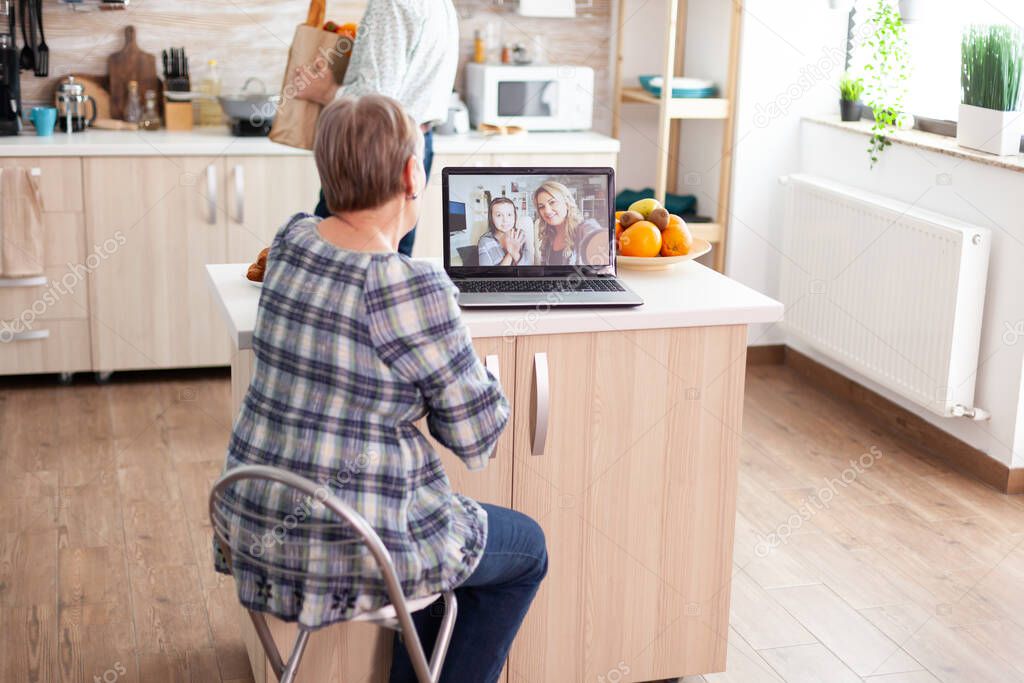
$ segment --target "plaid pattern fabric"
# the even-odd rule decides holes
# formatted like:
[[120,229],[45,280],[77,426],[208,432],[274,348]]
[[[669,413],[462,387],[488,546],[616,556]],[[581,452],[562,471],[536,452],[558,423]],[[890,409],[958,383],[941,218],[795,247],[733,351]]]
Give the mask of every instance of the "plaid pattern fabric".
[[[255,371],[228,444],[226,470],[244,464],[265,464],[289,470],[317,482],[355,508],[377,532],[389,550],[407,597],[420,597],[456,587],[474,571],[486,542],[486,514],[477,502],[453,493],[439,457],[413,423],[425,415],[430,433],[474,470],[484,467],[508,419],[509,407],[498,383],[476,357],[468,332],[461,322],[452,283],[436,267],[395,254],[370,254],[343,250],[321,239],[317,230],[318,218],[298,213],[276,236],[271,248],[254,333]],[[315,500],[303,499],[277,485],[241,482],[228,493],[225,509],[239,599],[247,607],[315,628],[347,619],[390,602],[371,555]],[[264,562],[315,576],[293,577],[266,570]],[[229,570],[215,543],[215,562],[219,572]]]

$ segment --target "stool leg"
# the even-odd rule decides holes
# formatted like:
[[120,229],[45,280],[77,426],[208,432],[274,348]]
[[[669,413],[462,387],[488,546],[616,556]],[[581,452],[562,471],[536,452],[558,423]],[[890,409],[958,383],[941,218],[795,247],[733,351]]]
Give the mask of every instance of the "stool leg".
[[443,595],[445,603],[445,611],[435,644],[430,661],[430,673],[432,681],[438,681],[442,670],[457,616],[457,601],[453,592],[447,590]]
[[288,663],[279,679],[279,683],[293,683],[302,657],[308,641],[310,631],[300,626],[294,647]]
[[285,667],[282,658],[267,624],[265,617],[262,613],[251,610],[247,610],[263,647],[265,653],[269,660],[270,665],[276,677],[280,678]]

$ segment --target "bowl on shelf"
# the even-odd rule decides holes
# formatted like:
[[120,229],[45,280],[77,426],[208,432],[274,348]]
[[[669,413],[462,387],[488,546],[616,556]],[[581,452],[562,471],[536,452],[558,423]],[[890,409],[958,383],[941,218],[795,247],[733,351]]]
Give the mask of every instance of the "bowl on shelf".
[[[685,77],[677,77],[672,79],[672,98],[710,98],[717,96],[717,87],[710,81]],[[662,76],[656,75],[642,75],[638,77],[641,86],[648,92],[656,97],[660,97],[662,88],[663,80]]]
[[636,257],[617,255],[616,260],[617,266],[624,269],[653,271],[669,269],[683,262],[693,260],[709,253],[712,249],[712,245],[706,240],[696,237],[689,253],[685,255],[675,256]]

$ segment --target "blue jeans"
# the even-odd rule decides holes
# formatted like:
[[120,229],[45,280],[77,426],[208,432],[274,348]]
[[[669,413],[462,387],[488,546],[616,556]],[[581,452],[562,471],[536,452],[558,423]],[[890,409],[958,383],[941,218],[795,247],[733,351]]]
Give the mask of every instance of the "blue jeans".
[[[433,157],[433,134],[431,130],[427,130],[424,134],[424,157],[423,162],[426,175],[429,180]],[[398,252],[411,257],[415,239],[416,227],[415,227],[401,239],[398,249]],[[331,214],[327,207],[322,189],[321,189],[318,203],[315,210],[315,215],[322,218],[328,218]]]
[[[488,514],[488,534],[484,552],[476,569],[466,581],[454,590],[457,600],[457,618],[441,678],[442,683],[493,683],[497,681],[514,638],[547,570],[548,562],[544,535],[538,524],[526,515],[498,506],[483,504]],[[443,612],[442,601],[412,615],[429,662]],[[416,678],[403,643],[396,635],[390,681],[394,683],[416,683]]]

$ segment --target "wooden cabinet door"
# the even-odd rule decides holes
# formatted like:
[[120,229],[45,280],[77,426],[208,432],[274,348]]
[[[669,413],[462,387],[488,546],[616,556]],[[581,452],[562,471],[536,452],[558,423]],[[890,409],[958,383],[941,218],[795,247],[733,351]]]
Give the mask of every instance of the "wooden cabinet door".
[[[550,570],[514,644],[509,663],[510,682],[619,680],[642,681],[681,677],[692,673],[725,670],[737,465],[745,358],[746,326],[523,336],[517,340],[513,507],[536,519],[546,532]],[[542,416],[547,403],[546,440],[540,450]]]
[[94,369],[107,370],[225,365],[229,362],[229,341],[208,287],[204,265],[225,262],[227,242],[224,214],[224,162],[217,158],[187,157],[99,157],[84,159],[88,245],[98,254],[89,265],[90,311]]
[[226,186],[227,202],[224,208],[228,229],[228,261],[233,262],[252,262],[261,249],[270,245],[275,234],[292,215],[299,212],[313,213],[318,200],[320,181],[312,155],[291,156],[240,156],[226,158]]

